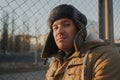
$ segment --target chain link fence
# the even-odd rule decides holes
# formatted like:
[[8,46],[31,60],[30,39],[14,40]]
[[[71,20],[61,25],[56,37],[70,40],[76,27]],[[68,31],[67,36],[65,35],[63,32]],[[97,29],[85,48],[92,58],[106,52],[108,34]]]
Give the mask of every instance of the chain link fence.
[[[98,0],[0,0],[0,80],[44,80],[45,74],[49,64],[45,65],[43,65],[43,61],[40,57],[40,53],[44,43],[46,36],[49,31],[49,29],[47,27],[47,19],[52,8],[53,9],[57,5],[65,3],[74,5],[75,7],[86,15],[88,19],[88,23],[87,28],[91,31],[95,32],[97,34],[99,33],[98,22]],[[120,1],[118,0],[113,0],[114,26],[114,34],[115,38],[114,39],[116,43],[119,43],[120,41],[120,37],[119,33],[120,33],[119,23],[120,15],[119,16],[120,11],[119,6],[120,8]]]
[[114,17],[113,15],[114,19],[114,34],[115,42],[119,44],[120,42],[120,27],[119,29],[120,23],[119,24],[120,19],[120,13],[119,15],[120,11],[120,8],[119,10],[120,5],[120,1],[118,0],[113,0],[113,13]]

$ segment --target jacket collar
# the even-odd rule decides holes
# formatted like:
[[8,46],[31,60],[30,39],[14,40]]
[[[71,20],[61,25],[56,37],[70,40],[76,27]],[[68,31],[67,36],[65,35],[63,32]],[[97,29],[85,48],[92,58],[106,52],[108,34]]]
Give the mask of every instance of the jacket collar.
[[[102,46],[109,45],[109,43],[108,42],[104,42],[103,40],[98,38],[97,35],[93,34],[94,33],[89,33],[86,38],[86,40],[83,47],[83,52],[81,53],[78,49],[77,51],[75,50],[76,51],[72,53],[71,56],[64,58],[65,59],[67,60],[78,57],[83,57],[87,51],[97,47]],[[63,52],[61,53],[64,53],[64,56],[62,56],[62,59],[61,57],[60,62],[63,58],[65,55],[65,53]],[[59,56],[61,55],[60,53]],[[68,55],[69,55],[69,54],[68,53]],[[66,54],[66,56],[67,56],[67,55]]]
[[[80,55],[81,51],[80,53],[80,48],[83,52],[84,51],[85,51],[89,49],[99,45],[98,43],[105,42],[103,40],[99,39],[96,35],[92,33],[88,33],[88,35],[87,36],[85,41],[86,42],[82,42],[80,33],[78,32],[76,36],[76,38],[74,42],[75,52],[75,54],[79,53]],[[42,54],[41,57],[43,58],[47,58],[54,57],[58,56],[59,52],[59,50],[55,43],[52,32],[52,30],[50,31],[48,36],[44,47],[41,54]],[[82,50],[81,47],[81,46],[78,45],[83,45],[83,43],[84,43],[84,46],[82,48]],[[75,57],[75,55],[71,56],[74,57]],[[83,49],[84,48],[84,50]]]

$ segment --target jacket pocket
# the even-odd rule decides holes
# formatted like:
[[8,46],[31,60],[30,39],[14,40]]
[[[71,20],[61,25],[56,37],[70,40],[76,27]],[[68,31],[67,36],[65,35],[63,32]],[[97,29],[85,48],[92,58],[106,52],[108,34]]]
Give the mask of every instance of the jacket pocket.
[[79,65],[75,65],[69,66],[65,73],[64,78],[63,80],[80,80],[81,76],[82,67],[80,63]]
[[44,80],[54,80],[54,77],[48,77]]
[[67,74],[64,78],[63,80],[80,80],[80,76],[81,77],[78,73],[78,75],[74,74]]

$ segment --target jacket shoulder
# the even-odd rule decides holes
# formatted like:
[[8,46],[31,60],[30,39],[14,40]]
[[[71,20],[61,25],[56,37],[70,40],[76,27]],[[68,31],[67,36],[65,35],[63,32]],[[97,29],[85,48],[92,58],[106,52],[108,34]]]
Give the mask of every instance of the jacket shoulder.
[[[116,79],[116,80],[120,79],[119,75],[117,75],[120,74],[120,70],[119,68],[120,64],[119,59],[120,59],[120,55],[116,49],[112,46],[108,45],[109,46],[100,46],[91,50],[90,54],[88,55],[89,59],[88,57],[89,63],[89,68],[87,69],[91,69],[91,71],[93,75],[92,75],[94,79],[98,79],[103,80],[103,79],[105,80],[109,80],[110,78],[112,79]],[[114,69],[114,70],[111,74],[111,70]],[[115,74],[116,78],[114,76]],[[117,74],[115,73],[119,73]]]

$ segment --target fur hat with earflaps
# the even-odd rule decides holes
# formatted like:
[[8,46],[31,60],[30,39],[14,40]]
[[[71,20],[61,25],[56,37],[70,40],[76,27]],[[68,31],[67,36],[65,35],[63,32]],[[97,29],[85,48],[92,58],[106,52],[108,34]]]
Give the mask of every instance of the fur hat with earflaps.
[[[86,25],[87,25],[87,20],[86,16],[79,11],[74,7],[71,5],[65,4],[61,4],[63,5],[60,5],[56,7],[52,10],[48,19],[48,26],[50,29],[49,35],[48,36],[44,47],[42,51],[42,56],[40,57],[44,58],[48,58],[53,56],[57,54],[58,50],[59,50],[54,40],[53,34],[52,25],[54,22],[55,21],[62,18],[67,18],[72,20],[75,24],[75,25],[78,29],[78,34],[76,35],[81,34],[82,30],[84,30]],[[79,49],[83,43],[83,42],[85,38],[81,35],[81,37],[76,37],[74,42],[75,48]],[[77,39],[78,40],[82,40],[78,42],[82,42],[80,43],[78,43]]]

